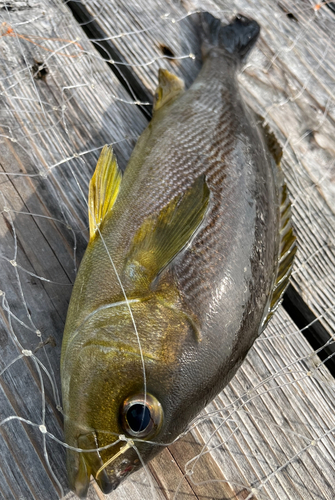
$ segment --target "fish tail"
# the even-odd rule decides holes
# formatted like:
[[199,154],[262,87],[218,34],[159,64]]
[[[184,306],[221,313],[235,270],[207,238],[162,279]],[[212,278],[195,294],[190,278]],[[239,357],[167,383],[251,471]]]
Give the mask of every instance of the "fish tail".
[[213,49],[218,48],[223,49],[229,54],[236,57],[241,61],[245,59],[257,40],[260,32],[260,27],[257,22],[240,14],[235,17],[230,24],[226,25],[221,24],[221,21],[207,12],[200,12],[197,17],[196,23],[200,34],[201,40],[203,58],[206,58]]

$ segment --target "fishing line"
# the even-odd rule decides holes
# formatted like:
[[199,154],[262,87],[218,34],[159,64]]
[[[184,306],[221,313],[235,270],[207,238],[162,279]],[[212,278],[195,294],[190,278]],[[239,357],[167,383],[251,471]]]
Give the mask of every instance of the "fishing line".
[[[143,385],[144,401],[141,426],[144,420],[145,414],[145,409],[147,398],[147,384],[145,366],[144,358],[141,344],[140,339],[135,321],[132,310],[130,306],[130,302],[135,302],[136,300],[129,301],[117,270],[108,248],[102,235],[100,229],[99,225],[95,218],[95,214],[91,210],[89,205],[86,201],[86,198],[80,185],[73,171],[72,172],[78,186],[80,192],[82,196],[86,203],[87,208],[91,216],[95,223],[95,229],[99,235],[104,246],[105,250],[107,254],[120,287],[125,300],[126,305],[132,322],[138,344],[141,361],[143,377]],[[90,317],[98,311],[94,311],[90,316]],[[80,333],[78,328],[75,334]],[[103,305],[102,308],[106,308]],[[86,318],[84,322],[88,319]]]
[[144,402],[142,416],[141,427],[144,421],[145,415],[145,410],[147,399],[147,385],[145,365],[143,352],[138,331],[130,304],[136,302],[137,300],[133,300],[129,301],[117,270],[108,248],[102,235],[100,230],[100,226],[97,222],[95,218],[95,214],[91,212],[90,206],[87,204],[89,212],[91,216],[95,222],[95,229],[99,235],[104,246],[105,250],[107,254],[120,287],[125,300],[126,305],[132,322],[138,345],[141,361],[143,377],[143,384]]
[[141,425],[143,424],[145,413],[144,407],[146,406],[147,398],[147,382],[146,375],[144,358],[141,344],[140,339],[135,321],[131,307],[124,288],[112,258],[105,242],[103,238],[98,225],[97,226],[97,230],[102,241],[105,249],[107,253],[115,274],[124,296],[134,329],[137,340],[141,360],[143,375],[143,383],[144,401],[142,419]]
[[[58,375],[53,377],[59,352],[47,346],[35,356],[33,352],[44,333],[57,337],[58,350],[69,293],[50,282],[66,280],[62,264],[73,282],[76,250],[80,260],[85,245],[86,223],[86,190],[92,158],[101,145],[112,140],[120,145],[121,162],[125,163],[130,151],[128,138],[137,139],[145,123],[136,113],[136,104],[145,105],[145,115],[155,88],[159,64],[190,80],[193,76],[190,55],[195,52],[192,40],[181,31],[174,31],[189,14],[204,7],[200,1],[187,2],[187,13],[173,2],[154,3],[150,0],[139,13],[130,5],[114,3],[113,25],[108,26],[108,37],[126,57],[124,63],[108,58],[119,73],[132,72],[123,79],[127,92],[121,93],[110,70],[104,71],[100,49],[105,50],[103,36],[92,47],[68,12],[45,3],[20,11],[0,9],[0,19],[12,27],[16,35],[0,37],[3,61],[0,81],[3,110],[0,127],[2,191],[6,194],[1,222],[1,254],[32,272],[23,274],[16,265],[2,263],[0,333],[2,353],[0,371],[2,419],[8,446],[22,450],[19,468],[14,455],[10,461],[10,474],[20,479],[11,485],[17,497],[22,478],[20,468],[28,470],[32,485],[42,484],[36,495],[44,499],[67,487],[62,447],[86,453],[97,451],[70,447],[60,439],[59,423],[53,409],[60,404]],[[177,500],[184,494],[179,485],[185,479],[198,497],[210,493],[213,480],[226,482],[231,487],[266,498],[278,497],[277,487],[303,498],[320,495],[318,484],[325,484],[324,495],[332,496],[325,480],[331,484],[334,473],[334,382],[323,364],[317,356],[324,346],[312,352],[303,341],[301,333],[306,328],[295,327],[281,308],[236,376],[225,390],[190,427],[202,443],[201,452],[182,460],[176,453],[177,471],[171,461],[163,470],[165,486]],[[257,18],[262,26],[261,40],[252,59],[240,77],[242,93],[266,119],[284,146],[284,169],[294,203],[293,211],[301,243],[293,279],[316,316],[307,323],[313,328],[318,320],[329,332],[334,324],[334,246],[332,172],[333,146],[326,137],[334,137],[334,60],[328,46],[333,39],[334,17],[325,4],[279,2],[268,17],[266,2],[239,0],[232,4],[220,0],[208,2],[213,14],[228,19],[238,12]],[[129,482],[135,495],[145,498],[155,495],[156,475],[151,475],[149,489],[134,475],[112,493],[115,500],[128,495]],[[98,11],[94,19],[106,31],[110,3],[88,2],[85,8]],[[223,481],[218,470],[211,479],[200,474],[201,462],[212,455],[223,472]],[[34,58],[48,67],[49,72],[44,82],[32,68]],[[137,77],[145,93],[130,100],[133,74]],[[45,262],[46,240],[58,258],[49,265]],[[177,57],[163,60],[159,47],[162,41]],[[55,34],[61,40],[63,54],[73,55],[73,48],[83,47],[78,58],[62,56]],[[29,230],[35,238],[37,226],[45,239],[31,239],[30,248],[24,240]],[[46,34],[51,36],[44,44],[52,53],[31,42]],[[123,442],[116,434],[110,433],[116,441],[98,450],[113,448]],[[32,381],[29,391],[17,383],[30,376]],[[125,297],[118,306],[132,310],[132,301]],[[37,282],[34,276],[52,277],[48,282]],[[141,342],[133,316],[132,322],[140,348]],[[32,225],[25,213],[39,218]],[[134,440],[139,454],[143,440]],[[40,459],[35,461],[30,438]],[[5,394],[10,396],[14,406],[8,406]],[[294,392],[296,407],[289,405]],[[33,413],[33,405],[39,408],[41,415]],[[51,477],[55,490],[47,489]],[[70,271],[65,264],[74,258]],[[289,445],[285,435],[294,436]],[[149,441],[153,446],[168,445]],[[327,348],[334,342],[333,338],[326,343]],[[133,14],[134,30],[129,20]],[[132,127],[126,124],[131,115]],[[18,433],[23,424],[24,434]]]

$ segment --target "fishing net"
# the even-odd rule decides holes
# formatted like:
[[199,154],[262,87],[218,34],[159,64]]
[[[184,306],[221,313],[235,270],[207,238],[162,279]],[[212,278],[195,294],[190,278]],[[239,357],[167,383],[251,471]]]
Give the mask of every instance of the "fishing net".
[[[62,334],[72,286],[88,240],[87,196],[88,184],[103,144],[112,144],[122,170],[126,165],[137,139],[149,121],[159,66],[168,69],[191,84],[201,66],[197,37],[191,21],[192,12],[205,9],[226,22],[239,12],[257,20],[261,26],[261,37],[239,77],[242,96],[254,110],[264,118],[281,143],[284,152],[282,165],[291,196],[293,215],[299,246],[292,279],[294,287],[285,309],[281,306],[230,384],[191,425],[189,432],[141,471],[128,478],[109,498],[159,498],[319,499],[333,499],[335,459],[334,381],[332,371],[335,289],[335,152],[334,51],[335,17],[333,3],[289,2],[203,0],[126,2],[110,1],[63,2],[56,0],[0,1],[0,151],[0,257],[1,261],[0,310],[0,494],[2,498],[42,499],[71,498],[66,478],[59,365]],[[89,491],[90,498],[98,498],[99,493],[93,483]],[[312,347],[304,337],[307,332]]]

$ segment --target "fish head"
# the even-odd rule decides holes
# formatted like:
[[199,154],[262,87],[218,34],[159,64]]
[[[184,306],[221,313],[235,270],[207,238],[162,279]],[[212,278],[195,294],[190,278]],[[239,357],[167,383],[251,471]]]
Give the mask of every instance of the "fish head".
[[[123,293],[117,280],[106,271],[110,266],[104,240],[99,236],[112,230],[102,219],[111,208],[120,180],[113,155],[107,148],[103,151],[90,185],[89,207],[92,207],[90,222],[90,241],[75,283],[68,312],[62,345],[61,368],[65,439],[68,446],[67,464],[70,486],[81,498],[86,495],[92,474],[105,494],[111,491],[128,475],[152,458],[161,448],[180,434],[191,419],[188,396],[192,397],[182,372],[190,364],[183,362],[183,356],[198,344],[196,320],[186,312],[170,266],[191,239],[202,222],[209,204],[210,192],[204,175],[200,175],[189,189],[174,198],[158,213],[147,217],[134,235],[127,251],[118,264]],[[194,388],[198,393],[194,368],[189,370]],[[118,221],[116,211],[110,220],[112,225]],[[94,278],[103,272],[103,280],[99,279],[99,288]],[[115,178],[115,189],[109,189],[113,182],[109,177]]]
[[69,447],[67,451],[67,465],[70,487],[81,497],[85,497],[92,474],[102,491],[107,493],[114,489],[131,473],[138,469],[160,451],[163,438],[167,436],[166,429],[171,426],[169,399],[173,393],[174,374],[178,366],[179,340],[183,335],[195,337],[192,325],[172,307],[164,305],[156,298],[148,300],[126,303],[113,307],[101,308],[82,325],[78,334],[71,338],[62,357],[62,375],[65,439]]

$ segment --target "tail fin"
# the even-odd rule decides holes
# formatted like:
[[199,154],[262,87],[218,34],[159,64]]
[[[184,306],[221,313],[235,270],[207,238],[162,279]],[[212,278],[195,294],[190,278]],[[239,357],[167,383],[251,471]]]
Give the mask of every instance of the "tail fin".
[[239,13],[229,25],[222,25],[220,20],[216,18],[207,12],[202,12],[198,14],[197,23],[200,34],[202,45],[202,51],[204,59],[213,47],[222,48],[231,55],[237,56],[240,61],[244,60],[254,45],[260,32],[260,27],[258,23],[240,14]]

